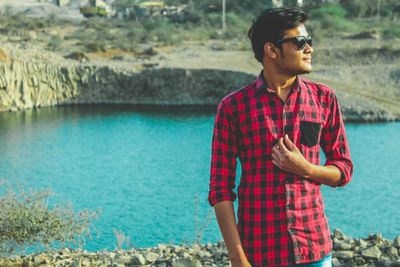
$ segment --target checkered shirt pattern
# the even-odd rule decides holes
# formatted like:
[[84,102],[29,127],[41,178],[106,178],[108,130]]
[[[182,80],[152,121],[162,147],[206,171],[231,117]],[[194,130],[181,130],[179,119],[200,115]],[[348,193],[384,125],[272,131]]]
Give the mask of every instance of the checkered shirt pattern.
[[[295,85],[291,90],[285,104],[271,89],[267,88],[261,73],[256,80],[247,86],[226,96],[219,104],[215,120],[212,144],[212,151],[210,185],[208,200],[211,206],[223,200],[234,201],[238,194],[238,220],[237,227],[246,256],[253,267],[270,267],[312,262],[319,260],[330,253],[333,247],[319,183],[280,169],[272,163],[271,151],[278,139],[286,134],[300,150],[306,159],[313,164],[320,165],[320,147],[326,156],[325,165],[334,165],[341,171],[341,180],[339,186],[344,186],[350,181],[353,171],[353,167],[339,104],[333,91],[325,85],[306,80],[298,76]],[[242,168],[242,173],[236,195],[234,191],[235,185],[237,158],[239,158]]]

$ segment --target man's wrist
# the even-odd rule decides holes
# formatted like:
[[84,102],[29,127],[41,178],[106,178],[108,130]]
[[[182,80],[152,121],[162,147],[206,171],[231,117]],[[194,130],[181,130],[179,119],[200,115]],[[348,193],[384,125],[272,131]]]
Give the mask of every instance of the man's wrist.
[[242,262],[246,262],[247,260],[247,258],[243,250],[241,248],[240,250],[232,251],[234,252],[229,252],[229,258],[231,262],[238,262],[236,263]]
[[305,178],[312,179],[311,177],[313,177],[314,169],[315,165],[309,162],[307,162],[307,165],[305,169],[305,174],[303,175]]

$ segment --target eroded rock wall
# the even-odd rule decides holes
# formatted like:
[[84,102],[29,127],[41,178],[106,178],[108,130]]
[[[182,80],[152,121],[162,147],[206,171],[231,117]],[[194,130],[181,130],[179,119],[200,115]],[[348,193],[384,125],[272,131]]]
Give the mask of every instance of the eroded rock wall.
[[131,104],[198,105],[216,105],[220,99],[229,92],[237,89],[245,85],[254,79],[253,75],[239,72],[216,70],[154,69],[148,69],[138,72],[121,69],[85,65],[69,66],[58,66],[17,61],[0,62],[0,111],[11,111],[62,104],[124,103]]
[[[234,71],[211,69],[153,68],[138,70],[105,66],[71,63],[58,64],[10,59],[4,55],[0,57],[0,111],[15,111],[27,109],[65,104],[130,104],[173,105],[216,105],[225,95],[246,85],[255,78],[254,74]],[[337,92],[345,120],[362,122],[381,121],[391,121],[397,118],[392,113],[381,106],[379,102],[375,102],[358,95],[353,95],[346,92]]]

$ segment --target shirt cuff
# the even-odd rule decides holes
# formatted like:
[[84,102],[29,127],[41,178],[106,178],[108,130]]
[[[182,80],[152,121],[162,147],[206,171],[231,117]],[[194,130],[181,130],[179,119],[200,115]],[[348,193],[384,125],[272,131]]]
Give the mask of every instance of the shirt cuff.
[[332,187],[342,187],[348,183],[350,182],[350,177],[346,176],[346,171],[345,173],[346,167],[345,163],[338,161],[327,161],[325,164],[325,166],[332,165],[338,168],[341,174],[340,181],[338,185]]
[[232,201],[232,202],[236,200],[236,192],[235,194],[232,190],[222,189],[217,190],[213,189],[209,191],[208,201],[211,206],[214,206],[216,203],[227,200]]

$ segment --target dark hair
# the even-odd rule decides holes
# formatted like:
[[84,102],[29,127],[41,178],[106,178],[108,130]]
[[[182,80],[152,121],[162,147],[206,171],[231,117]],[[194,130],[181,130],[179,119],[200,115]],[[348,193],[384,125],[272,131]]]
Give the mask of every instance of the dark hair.
[[303,23],[307,20],[307,16],[305,12],[298,8],[271,8],[263,11],[253,23],[248,32],[248,36],[251,41],[252,47],[255,54],[255,58],[262,63],[263,59],[264,51],[264,43],[269,42],[276,44],[276,41],[282,38],[286,30],[288,30],[296,27]]

